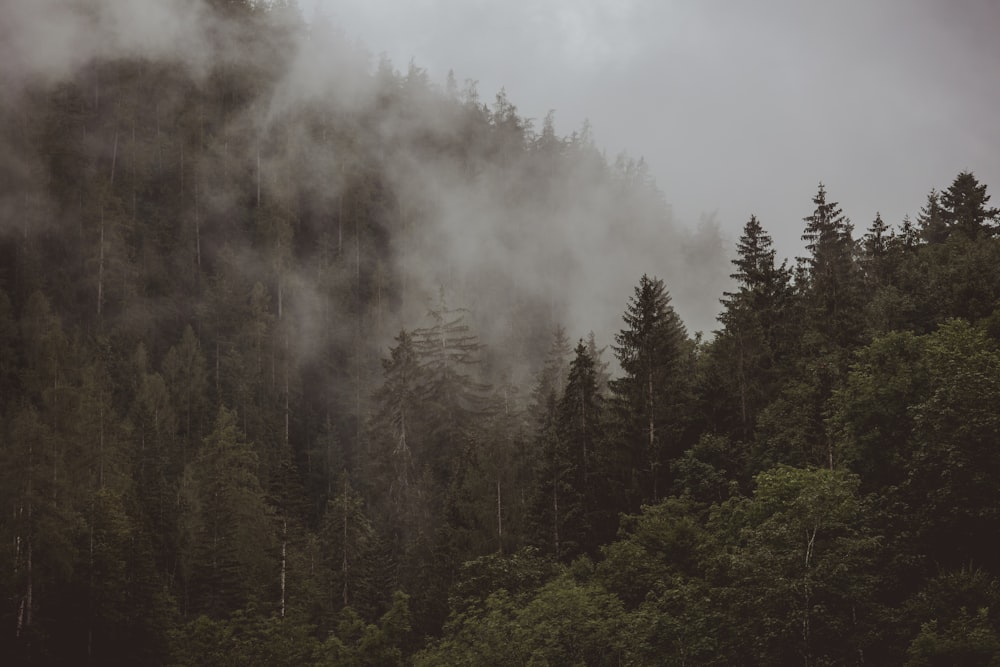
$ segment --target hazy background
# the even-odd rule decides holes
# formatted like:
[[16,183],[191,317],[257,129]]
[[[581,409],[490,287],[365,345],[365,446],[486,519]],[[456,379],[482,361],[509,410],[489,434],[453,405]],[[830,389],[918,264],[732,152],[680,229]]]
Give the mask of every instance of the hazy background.
[[[946,188],[959,171],[970,169],[995,192],[1000,186],[1000,130],[996,121],[1000,92],[1000,49],[993,33],[1000,24],[1000,3],[989,0],[801,3],[790,0],[677,2],[670,0],[568,0],[485,2],[478,0],[423,0],[401,3],[372,0],[298,0],[307,21],[321,15],[370,54],[366,69],[373,71],[382,52],[405,74],[411,60],[442,88],[451,69],[461,89],[467,79],[477,81],[481,101],[491,106],[500,88],[539,132],[546,112],[555,109],[557,135],[568,136],[590,119],[596,144],[613,164],[619,152],[645,158],[674,215],[664,224],[654,216],[614,227],[608,192],[568,192],[555,211],[514,211],[498,176],[473,189],[446,165],[430,171],[423,155],[395,155],[391,175],[399,192],[434,193],[419,229],[425,240],[437,238],[443,258],[413,251],[407,239],[399,239],[401,263],[425,293],[436,294],[441,268],[474,277],[470,292],[497,275],[517,278],[517,288],[564,307],[559,313],[574,336],[593,328],[604,343],[618,327],[627,297],[643,272],[663,277],[689,330],[712,331],[735,240],[752,212],[775,237],[779,258],[802,254],[801,229],[820,179],[862,234],[878,210],[891,225],[917,213],[931,187]],[[7,102],[26,81],[57,81],[93,58],[137,55],[181,60],[196,73],[209,71],[228,41],[239,40],[208,20],[202,0],[11,0],[0,7],[0,82]],[[265,124],[311,96],[331,95],[337,105],[367,110],[373,103],[370,77],[359,75],[354,51],[339,38],[314,40],[302,49],[271,99]],[[512,218],[547,221],[512,243],[501,243]],[[314,165],[311,171],[332,197],[337,191],[336,165]],[[30,173],[30,163],[8,149],[5,165],[13,173]],[[409,136],[406,124],[382,128],[387,138]],[[702,219],[716,220],[724,237],[721,243],[710,226],[698,229]],[[420,121],[432,125],[441,120],[416,108]]]
[[702,213],[715,212],[726,236],[733,240],[750,214],[755,212],[775,238],[780,257],[800,254],[801,217],[811,213],[810,199],[821,179],[861,232],[880,210],[885,220],[896,225],[907,212],[915,217],[930,187],[946,188],[959,170],[970,169],[995,192],[1000,186],[1000,42],[1000,3],[990,0],[845,0],[834,3],[807,3],[789,0],[679,2],[675,0],[564,0],[488,2],[481,0],[424,0],[400,3],[381,0],[299,0],[307,19],[320,9],[374,54],[385,52],[404,73],[411,58],[442,85],[450,68],[459,81],[477,79],[483,101],[490,103],[502,85],[523,115],[536,119],[537,128],[548,109],[556,109],[557,132],[568,134],[590,118],[597,143],[612,158],[620,151],[645,158],[679,221],[694,226]]

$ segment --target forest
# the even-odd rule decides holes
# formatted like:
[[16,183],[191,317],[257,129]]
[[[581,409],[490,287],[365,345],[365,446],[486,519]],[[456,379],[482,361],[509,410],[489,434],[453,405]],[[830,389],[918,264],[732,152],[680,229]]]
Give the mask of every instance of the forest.
[[[474,81],[433,83],[415,62],[402,74],[384,57],[373,64],[330,25],[304,23],[294,3],[212,0],[198,19],[215,40],[210,56],[104,52],[64,74],[11,83],[0,107],[0,661],[10,665],[1000,665],[1000,493],[1000,211],[971,170],[929,191],[915,218],[854,225],[822,183],[801,198],[803,257],[779,262],[766,223],[750,214],[731,253],[709,226],[692,231],[675,221],[644,160],[604,155],[588,126],[560,137],[551,113],[536,127],[501,90],[490,104],[481,100]],[[719,315],[709,333],[691,331],[680,304]],[[631,274],[626,290],[607,272],[598,255]],[[614,322],[598,321],[609,298],[616,299]]]

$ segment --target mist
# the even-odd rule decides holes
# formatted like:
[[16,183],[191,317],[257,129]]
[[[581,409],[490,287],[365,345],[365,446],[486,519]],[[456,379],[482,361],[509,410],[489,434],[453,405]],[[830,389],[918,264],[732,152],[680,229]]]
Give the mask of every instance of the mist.
[[0,653],[18,664],[372,664],[854,664],[951,664],[1000,656],[1000,559],[982,536],[1000,532],[996,487],[1000,343],[1000,210],[989,202],[998,162],[990,4],[963,0],[943,10],[929,2],[812,6],[778,0],[742,7],[638,0],[499,4],[440,0],[404,5],[290,0],[16,0],[0,6],[0,499]]
[[[277,44],[249,45],[237,22],[225,21],[198,0],[103,2],[90,5],[52,1],[9,5],[3,22],[13,39],[3,40],[2,75],[17,96],[85,76],[94,63],[126,60],[177,65],[190,77],[196,97],[231,63],[273,70],[273,83],[236,111],[199,129],[203,150],[190,177],[209,186],[187,194],[197,217],[225,219],[237,204],[240,179],[252,179],[260,200],[310,213],[293,224],[315,235],[327,233],[351,173],[376,168],[395,201],[395,210],[375,214],[395,218],[386,266],[378,266],[380,288],[393,292],[396,306],[381,316],[382,346],[397,329],[417,327],[442,288],[453,306],[469,308],[485,342],[501,344],[522,335],[542,336],[559,322],[578,338],[593,330],[604,345],[620,327],[623,307],[642,273],[662,276],[689,330],[710,332],[728,274],[730,245],[712,218],[695,225],[676,220],[647,163],[622,154],[609,158],[593,137],[601,128],[580,127],[565,137],[555,136],[555,123],[523,118],[504,91],[480,91],[471,79],[449,92],[415,61],[403,73],[390,60],[375,58],[343,27],[320,15],[307,25],[294,7],[276,6],[267,14],[284,27],[271,33]],[[281,269],[300,336],[298,357],[306,363],[316,352],[309,347],[325,309],[315,277],[292,262]],[[442,153],[441,144],[460,144],[476,126],[503,123],[509,121],[508,147],[493,147],[493,158]],[[357,119],[353,149],[316,150],[317,117],[327,113]],[[225,245],[248,280],[271,271],[250,253],[233,246],[220,224],[206,226],[198,253],[208,255]],[[37,211],[32,224],[47,226],[51,219],[40,211],[56,209],[35,186],[22,180],[4,197],[5,228],[14,233],[17,208],[32,191]],[[43,156],[9,145],[3,167],[14,183],[37,170]],[[105,160],[126,160],[126,145],[108,128],[85,137]],[[189,103],[166,86],[154,112],[165,116]],[[345,220],[338,217],[338,254],[355,253],[359,263],[372,247],[344,248]],[[516,312],[538,323],[534,331],[517,331]],[[383,100],[387,87],[399,98],[394,105]],[[326,126],[325,132],[344,132],[344,128]],[[89,94],[100,96],[99,80]]]

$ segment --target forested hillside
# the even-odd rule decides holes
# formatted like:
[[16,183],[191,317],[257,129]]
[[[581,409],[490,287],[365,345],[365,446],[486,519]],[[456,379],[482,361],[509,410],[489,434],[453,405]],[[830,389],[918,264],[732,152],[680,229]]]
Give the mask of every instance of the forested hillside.
[[[750,214],[731,258],[710,224],[695,231],[676,223],[642,160],[605,157],[587,126],[560,137],[552,113],[535,126],[503,92],[483,103],[473,81],[433,83],[416,63],[400,74],[386,58],[373,65],[330,24],[305,25],[293,4],[214,0],[194,19],[212,43],[210,54],[106,49],[65,71],[10,78],[0,109],[0,651],[4,664],[185,665],[847,665],[988,665],[1000,660],[1000,495],[1000,227],[986,187],[967,171],[929,193],[915,220],[873,221],[857,230],[824,186],[802,194],[804,257],[779,262],[764,222]],[[700,321],[720,312],[714,334],[694,333],[681,317]]]

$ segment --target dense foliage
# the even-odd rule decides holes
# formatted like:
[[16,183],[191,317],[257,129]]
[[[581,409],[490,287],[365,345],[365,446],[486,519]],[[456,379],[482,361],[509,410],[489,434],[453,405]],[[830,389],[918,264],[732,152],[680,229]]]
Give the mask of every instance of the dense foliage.
[[65,80],[32,84],[0,107],[4,156],[0,238],[0,653],[6,664],[293,665],[665,665],[986,665],[1000,662],[1000,558],[990,539],[1000,531],[1000,240],[986,187],[967,171],[928,198],[916,223],[886,224],[878,214],[861,238],[823,186],[803,196],[805,258],[779,264],[764,224],[751,215],[738,244],[714,336],[689,335],[663,279],[639,275],[608,353],[590,334],[573,344],[560,322],[559,294],[519,283],[518,268],[458,271],[433,220],[445,193],[399,171],[443,170],[464,195],[488,187],[510,213],[490,244],[547,238],[541,212],[597,210],[612,237],[670,217],[640,161],[606,162],[584,129],[564,139],[555,135],[551,115],[537,133],[501,92],[493,107],[480,103],[474,86],[435,88],[415,65],[402,76],[387,62],[356,72],[366,102],[340,100],[343,86],[283,108],[280,101],[297,43],[310,33],[285,3],[214,2],[214,20],[242,39],[209,71],[135,57],[93,61]]

